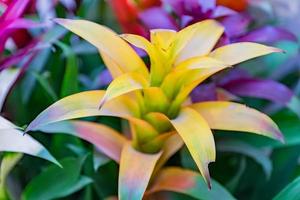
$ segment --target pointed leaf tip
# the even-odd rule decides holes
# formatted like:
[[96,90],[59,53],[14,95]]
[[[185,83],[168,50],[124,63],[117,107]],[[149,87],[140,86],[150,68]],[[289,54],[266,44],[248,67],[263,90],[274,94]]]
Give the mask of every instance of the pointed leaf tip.
[[205,119],[196,111],[193,109],[185,107],[181,110],[176,119],[170,120],[176,130],[183,140],[187,147],[192,157],[200,171],[205,181],[209,188],[211,188],[210,174],[209,173],[208,164],[215,161],[216,154],[215,149],[215,144],[214,140],[213,135],[209,126]]

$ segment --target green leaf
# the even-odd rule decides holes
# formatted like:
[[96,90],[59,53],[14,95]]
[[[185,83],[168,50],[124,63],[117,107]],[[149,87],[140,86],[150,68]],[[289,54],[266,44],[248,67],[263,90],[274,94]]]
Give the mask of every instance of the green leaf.
[[58,98],[55,92],[47,79],[47,74],[40,74],[36,72],[34,72],[32,71],[31,73],[36,79],[41,86],[45,91],[48,96],[52,98],[53,101],[57,101],[58,99]]
[[65,72],[61,89],[61,95],[59,96],[63,97],[76,93],[79,91],[78,84],[78,63],[77,58],[72,49],[68,46],[63,43],[58,41],[56,44],[62,49],[64,54],[66,58],[66,61]]
[[64,197],[69,195],[81,189],[93,181],[90,178],[80,175],[80,173],[84,159],[67,158],[61,161],[63,168],[60,168],[56,166],[51,166],[46,169],[39,175],[34,178],[26,187],[22,196],[22,200],[47,200]]
[[240,141],[234,140],[230,140],[232,141],[223,141],[217,144],[217,148],[219,151],[228,152],[232,152],[242,154],[247,156],[253,159],[259,164],[260,164],[264,171],[268,179],[270,177],[272,170],[272,163],[269,157],[263,152],[257,148],[254,147],[248,144],[244,143]]
[[297,178],[289,184],[278,194],[276,196],[274,199],[275,200],[299,200],[300,198],[299,194],[300,188],[300,177]]

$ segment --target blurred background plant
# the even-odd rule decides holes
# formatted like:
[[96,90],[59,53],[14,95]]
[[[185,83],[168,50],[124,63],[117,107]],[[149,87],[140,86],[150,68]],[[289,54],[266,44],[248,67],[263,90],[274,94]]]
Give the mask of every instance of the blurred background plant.
[[[39,113],[51,104],[61,98],[80,91],[105,88],[111,81],[111,77],[99,56],[96,48],[52,22],[54,17],[87,19],[107,26],[120,33],[135,33],[148,38],[150,28],[168,28],[179,30],[188,25],[206,19],[216,19],[225,26],[225,33],[219,42],[218,46],[238,41],[250,41],[268,44],[284,49],[286,54],[274,54],[239,65],[238,69],[230,69],[200,85],[194,90],[192,98],[194,102],[203,101],[229,99],[244,103],[268,114],[279,126],[285,137],[285,144],[261,137],[220,131],[215,131],[218,155],[216,162],[210,165],[212,176],[238,199],[299,199],[300,184],[299,180],[300,172],[299,154],[300,150],[300,106],[298,100],[300,93],[300,78],[299,30],[300,4],[299,0],[237,0],[233,1],[221,0],[216,1],[208,0],[165,0],[161,1],[153,0],[39,0],[0,0],[0,102],[1,116],[0,133],[2,137],[0,141],[1,164],[0,199],[46,199],[103,199],[117,194],[118,164],[96,151],[94,146],[72,136],[60,135],[48,135],[36,133],[20,140],[21,130]],[[197,170],[186,148],[179,153],[175,154],[167,164],[173,166],[182,166],[188,169]],[[105,124],[119,131],[128,129],[127,124],[118,118],[91,117],[86,120]],[[9,152],[19,152],[47,159],[55,163],[57,159],[64,168],[57,167],[42,159]],[[163,194],[173,199],[195,199],[192,197],[173,193]],[[136,49],[146,62],[146,52]],[[29,141],[40,148],[27,148]],[[4,144],[18,144],[19,140],[21,145],[4,146]]]

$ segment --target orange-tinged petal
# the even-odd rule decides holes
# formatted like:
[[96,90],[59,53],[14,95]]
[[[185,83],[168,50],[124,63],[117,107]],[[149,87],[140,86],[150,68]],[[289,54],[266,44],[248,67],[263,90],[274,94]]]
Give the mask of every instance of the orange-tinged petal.
[[111,84],[108,87],[99,105],[102,107],[104,103],[111,100],[112,99],[122,95],[133,91],[142,89],[148,86],[148,81],[141,75],[137,73],[126,73],[121,75],[113,80]]
[[153,183],[147,192],[147,196],[156,192],[169,191],[186,194],[197,199],[214,199],[231,200],[235,199],[229,192],[218,183],[212,179],[212,184],[213,186],[211,190],[208,190],[204,180],[203,179],[200,174],[190,170],[186,170],[178,167],[168,167],[161,170],[157,175]]
[[210,188],[210,177],[208,168],[208,164],[215,161],[216,154],[215,149],[215,145],[214,138],[209,126],[203,117],[196,111],[190,108],[183,108],[179,114],[175,119],[170,120],[174,127],[178,133],[182,138],[187,147],[205,180]]
[[217,59],[225,63],[230,65],[234,65],[250,59],[265,55],[276,52],[282,52],[282,50],[277,48],[272,47],[260,44],[248,42],[240,42],[242,43],[237,43],[231,44],[218,48],[209,54],[210,57]]
[[68,96],[56,102],[50,106],[37,116],[27,127],[26,132],[39,129],[43,126],[48,124],[65,120],[85,117],[96,116],[112,116],[124,118],[134,122],[135,123],[143,123],[143,120],[137,118],[139,115],[139,109],[137,103],[133,100],[126,96],[122,96],[115,99],[106,103],[99,111],[99,101],[104,95],[105,91],[98,90],[92,91],[83,92]]
[[39,130],[48,133],[61,133],[73,135],[80,138],[85,140],[93,144],[98,150],[117,162],[120,162],[121,153],[123,146],[127,143],[127,139],[119,133],[111,128],[107,126],[92,122],[75,120],[73,121],[67,121],[51,124],[43,127]]
[[[115,66],[116,64],[123,73],[130,72],[138,72],[146,77],[148,76],[148,72],[147,68],[142,60],[135,52],[131,47],[114,32],[108,28],[92,22],[84,20],[55,19],[56,22],[78,35],[86,40],[95,46],[99,49],[100,53],[104,53],[111,61],[107,63],[106,62],[107,66],[114,77],[121,75],[119,71],[114,71]],[[110,67],[113,60],[114,66]]]
[[127,143],[124,147],[122,151],[120,164],[119,177],[119,200],[141,200],[147,187],[149,182],[155,166],[161,154],[162,153],[152,154],[147,154],[137,151],[132,147],[130,143]]
[[[223,26],[220,25],[217,21],[213,20],[206,20],[199,22],[188,27],[184,29],[178,33],[179,41],[182,41],[180,45],[176,47],[175,51],[177,52],[176,57],[176,64],[187,59],[194,57],[206,55],[211,52],[214,47],[222,34],[223,34],[224,30]],[[192,34],[188,33],[191,32]]]
[[241,131],[259,134],[262,135],[283,141],[283,137],[277,125],[266,115],[256,110],[237,103],[223,101],[217,101],[213,102],[209,102],[197,103],[189,106],[201,114],[205,119],[209,125],[211,129]]

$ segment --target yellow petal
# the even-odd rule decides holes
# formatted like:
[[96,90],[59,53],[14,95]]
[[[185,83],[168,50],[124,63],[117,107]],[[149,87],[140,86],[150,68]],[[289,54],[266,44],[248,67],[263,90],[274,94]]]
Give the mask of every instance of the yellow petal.
[[215,144],[213,135],[207,123],[203,117],[196,111],[190,108],[183,108],[179,114],[175,119],[170,120],[174,127],[178,133],[182,138],[192,156],[207,184],[210,188],[210,177],[208,168],[208,164],[215,161],[216,154],[215,149]]
[[112,99],[122,95],[133,91],[142,89],[148,86],[148,81],[141,75],[137,73],[126,73],[120,76],[113,80],[111,84],[108,87],[103,98],[102,98],[100,103],[100,107],[102,107],[104,103],[111,100]]
[[176,66],[174,67],[174,71],[179,70],[186,70],[201,69],[217,67],[222,66],[230,66],[220,60],[215,59],[207,56],[201,56],[199,57],[194,57],[186,60],[180,63]]
[[155,129],[159,131],[161,133],[169,131],[172,127],[172,126],[167,118],[162,113],[158,112],[150,112],[143,116],[143,120],[144,119],[155,127]]
[[114,64],[112,65],[117,65],[123,73],[128,72],[138,72],[146,77],[148,76],[148,72],[147,68],[142,60],[129,45],[123,40],[114,32],[108,28],[92,22],[84,20],[76,20],[60,19],[56,19],[55,21],[66,28],[88,41],[98,48],[100,52],[110,59],[110,62],[106,63],[111,73],[115,77],[121,75],[119,70],[115,71],[116,66],[111,66],[112,61]]
[[154,29],[150,31],[150,35],[151,43],[158,48],[162,49],[162,50],[166,51],[170,48],[174,41],[176,35],[176,31],[172,30],[164,29]]
[[212,57],[230,65],[234,65],[250,59],[264,55],[265,55],[276,52],[281,52],[283,51],[277,48],[267,46],[260,44],[248,42],[240,42],[242,43],[237,43],[231,44],[218,48],[208,55]]
[[[174,98],[174,93],[179,92],[179,88],[183,88],[182,91],[186,87],[194,88],[195,87],[204,80],[213,74],[229,66],[221,61],[208,57],[195,57],[182,62],[174,68],[172,72],[167,75],[162,84],[162,88],[169,98]],[[193,87],[188,85],[193,83]],[[189,94],[190,90],[185,93]],[[186,96],[182,98],[186,99]]]
[[146,109],[148,109],[148,111],[155,112],[165,112],[167,109],[169,104],[169,100],[168,99],[164,93],[161,88],[155,87],[148,87],[143,90],[144,96],[144,100]]
[[175,50],[176,52],[176,64],[187,59],[194,57],[206,55],[213,49],[220,37],[223,33],[224,29],[219,23],[214,20],[206,20],[199,22],[188,27],[179,32],[177,37],[179,37],[177,46]]
[[277,139],[283,142],[283,137],[277,125],[266,115],[254,109],[245,106],[241,104],[223,101],[217,101],[213,102],[206,102],[194,104],[189,106],[201,114],[205,118],[209,125],[211,129],[227,130],[242,131],[247,132],[254,133]]
[[145,38],[141,36],[133,34],[121,34],[120,37],[127,41],[129,43],[137,47],[142,49],[148,53],[150,58],[153,52],[153,46],[150,41],[149,41]]
[[152,44],[146,39],[143,37],[137,35],[131,34],[125,34],[121,35],[121,37],[133,45],[144,50],[148,53],[150,60],[151,64],[150,73],[150,77],[151,85],[154,86],[158,86],[161,82],[164,76],[168,69],[166,67],[167,65],[165,64],[168,60],[165,56],[163,52],[162,52]]

